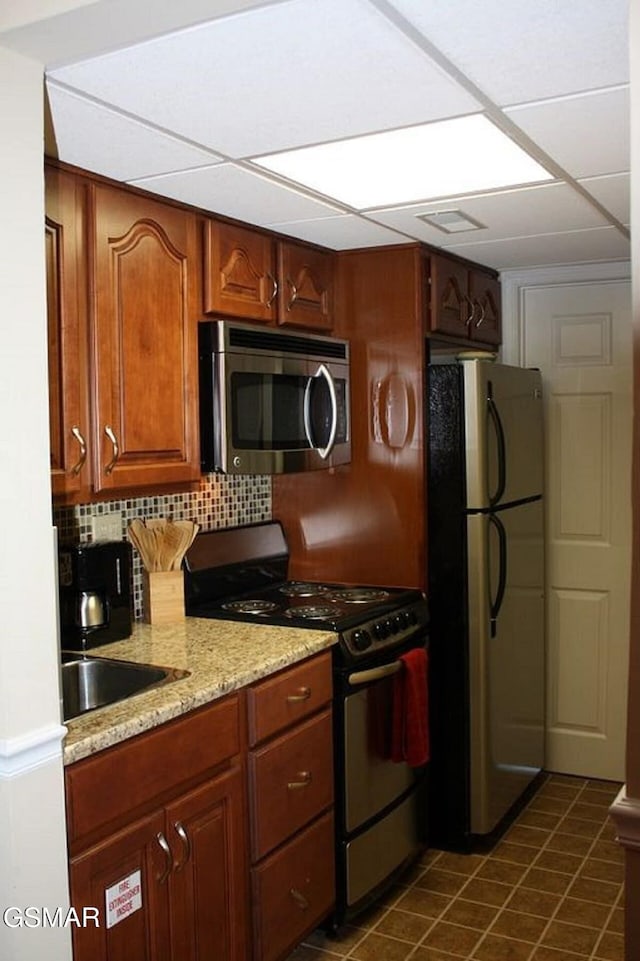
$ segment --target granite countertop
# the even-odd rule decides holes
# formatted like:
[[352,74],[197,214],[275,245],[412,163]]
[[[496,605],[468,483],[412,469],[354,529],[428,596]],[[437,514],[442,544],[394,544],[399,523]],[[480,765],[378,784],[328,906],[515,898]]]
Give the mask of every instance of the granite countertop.
[[64,743],[64,765],[70,764],[181,715],[294,663],[332,646],[337,640],[337,635],[323,631],[187,617],[183,622],[165,626],[135,624],[132,636],[126,640],[90,649],[89,654],[191,671],[190,676],[87,713],[64,723],[68,730]]

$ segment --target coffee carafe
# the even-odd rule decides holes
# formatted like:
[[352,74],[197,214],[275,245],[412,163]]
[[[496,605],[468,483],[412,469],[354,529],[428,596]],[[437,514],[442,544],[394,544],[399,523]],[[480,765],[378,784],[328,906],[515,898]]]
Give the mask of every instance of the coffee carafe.
[[63,649],[82,650],[128,637],[131,633],[131,545],[124,541],[116,541],[61,546],[59,552],[59,564],[61,643]]

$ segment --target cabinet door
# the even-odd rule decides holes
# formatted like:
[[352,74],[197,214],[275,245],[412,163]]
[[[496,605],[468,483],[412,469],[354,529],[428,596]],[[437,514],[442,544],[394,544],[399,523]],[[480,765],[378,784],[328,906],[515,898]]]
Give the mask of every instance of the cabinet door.
[[276,289],[274,243],[270,236],[239,226],[208,220],[205,225],[204,311],[210,313],[219,313],[259,320],[272,321],[275,317]]
[[480,271],[472,270],[470,274],[469,286],[471,299],[474,305],[474,312],[471,327],[471,335],[474,341],[493,346],[499,346],[501,342],[501,290],[499,280],[491,275]]
[[177,961],[244,961],[247,955],[248,897],[247,882],[248,862],[244,826],[243,780],[239,769],[231,770],[185,795],[166,808],[167,828],[174,860],[174,869],[170,879],[172,956]]
[[46,209],[45,236],[47,296],[51,477],[53,496],[82,494],[90,487],[90,461],[88,457],[88,445],[90,441],[87,384],[87,284],[84,228],[86,212],[86,188],[72,175],[53,168],[45,167]]
[[278,324],[296,326],[319,330],[330,331],[333,326],[333,311],[334,259],[331,254],[300,244],[281,242],[278,248],[278,275],[279,281]]
[[85,926],[76,926],[73,930],[74,961],[169,961],[169,928],[168,883],[171,858],[161,847],[160,838],[164,843],[164,815],[158,812],[139,821],[71,860],[70,869],[71,903],[80,917],[85,908],[99,908],[99,927],[90,922]]
[[105,186],[94,186],[95,208],[95,323],[93,346],[96,451],[94,472],[96,490],[179,483],[199,477],[199,456],[197,440],[197,227],[194,213]]
[[472,304],[468,295],[468,269],[466,265],[439,255],[433,255],[429,258],[430,312],[430,331],[468,339],[470,335],[469,328],[472,314]]

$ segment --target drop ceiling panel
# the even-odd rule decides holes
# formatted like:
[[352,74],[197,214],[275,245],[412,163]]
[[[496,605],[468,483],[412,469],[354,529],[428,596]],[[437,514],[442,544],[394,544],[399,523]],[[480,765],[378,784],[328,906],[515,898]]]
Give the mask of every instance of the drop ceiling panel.
[[232,164],[222,164],[216,166],[132,181],[136,186],[214,212],[261,226],[278,221],[293,221],[335,216],[341,211],[337,208],[314,199]]
[[406,17],[459,68],[499,105],[513,104],[628,82],[629,77],[628,60],[628,0],[508,0],[456,0],[450,3],[419,0],[390,0],[391,5]]
[[573,232],[520,237],[486,243],[446,244],[446,249],[478,262],[499,269],[526,268],[539,266],[627,260],[630,256],[630,243],[614,226]]
[[629,131],[629,87],[622,87],[611,90],[508,109],[504,112],[541,147],[548,153],[573,177],[581,178],[628,171],[630,164]]
[[409,242],[409,238],[356,215],[345,215],[317,220],[294,222],[276,223],[265,225],[278,232],[337,250],[355,249],[360,247],[383,246]]
[[198,148],[158,130],[69,92],[50,83],[47,91],[52,113],[55,118],[55,137],[59,156],[64,161],[121,181],[215,163],[221,159],[216,153]]
[[[520,237],[524,232],[534,234],[596,226],[604,226],[607,222],[590,204],[568,185],[558,183],[460,198],[381,211],[370,211],[368,216],[384,225],[402,231],[419,240],[438,245],[456,243],[479,243],[511,237]],[[431,211],[458,210],[483,226],[480,230],[451,235],[421,220],[421,216]]]
[[592,195],[623,224],[628,225],[630,221],[630,175],[626,173],[616,175],[590,178],[580,181],[581,185]]
[[291,0],[285,3],[239,14],[53,72],[54,78],[193,141],[236,158],[469,112],[479,109],[477,102],[434,64],[366,0]]

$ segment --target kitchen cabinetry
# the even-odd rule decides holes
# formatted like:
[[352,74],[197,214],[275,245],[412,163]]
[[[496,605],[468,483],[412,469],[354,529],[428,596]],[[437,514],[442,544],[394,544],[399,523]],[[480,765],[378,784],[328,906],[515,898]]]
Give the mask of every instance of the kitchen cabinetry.
[[200,476],[197,434],[197,353],[198,269],[197,220],[192,212],[46,166],[46,237],[52,485],[54,495],[66,500],[87,500],[89,493],[184,483]]
[[501,339],[500,288],[499,279],[492,273],[443,255],[432,254],[426,259],[427,281],[429,288],[429,326],[431,333],[447,335],[476,343],[482,346],[499,346]]
[[76,911],[88,906],[100,908],[100,927],[88,926],[74,930],[74,960],[79,961],[191,961],[212,957],[219,961],[245,961],[247,954],[248,903],[245,822],[244,773],[240,757],[240,699],[235,695],[73,765],[66,770],[71,899]]
[[333,256],[330,252],[289,241],[278,241],[274,236],[245,227],[211,219],[205,222],[205,238],[204,307],[206,313],[217,313],[277,324],[329,331],[333,322]]
[[94,455],[94,487],[97,491],[185,482],[199,478],[199,453],[197,447],[197,221],[194,213],[104,185],[93,186],[95,234],[93,251],[95,278],[93,325]]
[[45,240],[47,299],[51,482],[54,496],[81,495],[90,489],[90,463],[87,457],[90,432],[87,371],[88,351],[88,289],[86,263],[86,228],[87,186],[70,174],[53,168],[45,168],[46,202]]
[[331,912],[335,896],[334,863],[332,718],[330,706],[332,687],[330,654],[324,653],[256,684],[248,690],[249,769],[254,950],[255,961],[279,961]]

